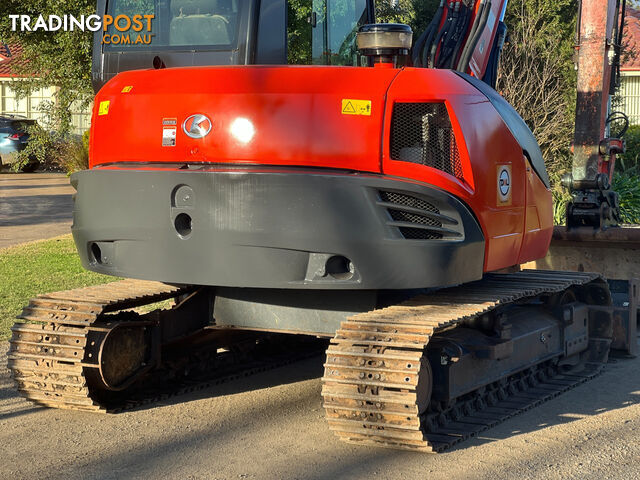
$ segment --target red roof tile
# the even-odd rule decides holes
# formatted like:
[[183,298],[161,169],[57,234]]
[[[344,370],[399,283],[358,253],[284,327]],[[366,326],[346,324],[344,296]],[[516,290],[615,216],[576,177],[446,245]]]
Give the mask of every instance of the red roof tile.
[[638,9],[627,6],[624,33],[624,39],[623,43],[628,43],[627,48],[629,52],[635,52],[635,58],[629,57],[625,58],[621,66],[621,70],[631,71],[640,70],[640,10]]
[[10,45],[0,44],[0,77],[17,77],[22,76],[13,73],[12,67],[20,63],[20,55],[22,51],[22,47],[17,44],[8,44]]

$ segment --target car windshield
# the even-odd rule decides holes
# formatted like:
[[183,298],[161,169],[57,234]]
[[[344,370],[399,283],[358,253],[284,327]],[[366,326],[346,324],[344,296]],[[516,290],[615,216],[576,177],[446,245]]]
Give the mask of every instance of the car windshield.
[[35,124],[35,120],[21,120],[19,121],[15,121],[11,122],[11,126],[14,130],[22,132],[28,132],[29,127]]
[[109,2],[108,12],[114,19],[123,15],[131,19],[136,15],[153,15],[150,33],[146,27],[146,20],[142,20],[143,29],[137,32],[134,24],[122,18],[118,23],[118,28],[131,27],[127,30],[118,30],[113,24],[108,27],[103,43],[105,51],[128,51],[134,49],[144,49],[179,50],[201,48],[228,50],[236,48],[239,21],[248,2],[240,0],[115,0]]

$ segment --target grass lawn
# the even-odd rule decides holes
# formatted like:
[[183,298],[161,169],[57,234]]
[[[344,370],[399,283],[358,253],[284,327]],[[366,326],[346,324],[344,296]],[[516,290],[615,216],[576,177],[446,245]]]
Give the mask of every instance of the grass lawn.
[[23,306],[27,304],[29,299],[38,294],[81,287],[114,281],[119,279],[86,271],[81,266],[71,235],[66,235],[61,237],[19,245],[0,250],[0,339],[4,340],[10,338],[10,329]]

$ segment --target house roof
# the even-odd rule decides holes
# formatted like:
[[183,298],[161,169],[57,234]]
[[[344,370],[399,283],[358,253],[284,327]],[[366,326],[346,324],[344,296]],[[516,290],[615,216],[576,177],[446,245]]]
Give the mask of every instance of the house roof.
[[22,47],[17,44],[10,44],[8,45],[0,43],[0,77],[17,77],[21,76],[14,73],[12,68],[23,62],[19,59],[22,52]]
[[635,58],[630,57],[624,58],[621,66],[621,70],[626,71],[640,71],[640,9],[627,6],[624,33],[625,41],[622,43],[628,43],[627,50],[630,52],[635,52]]

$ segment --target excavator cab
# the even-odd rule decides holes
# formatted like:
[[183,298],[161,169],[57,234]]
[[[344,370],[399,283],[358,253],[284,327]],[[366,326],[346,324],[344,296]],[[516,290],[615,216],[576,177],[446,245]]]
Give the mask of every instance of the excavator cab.
[[[127,21],[123,20],[96,32],[94,38],[92,80],[96,92],[111,78],[123,71],[151,68],[222,65],[274,64],[358,65],[360,60],[355,43],[356,32],[360,26],[375,22],[374,0],[192,0],[98,0],[97,14],[108,15],[115,19],[120,16],[152,15],[151,30],[135,31],[133,23],[128,31],[119,30]],[[143,41],[136,42],[141,35]]]

